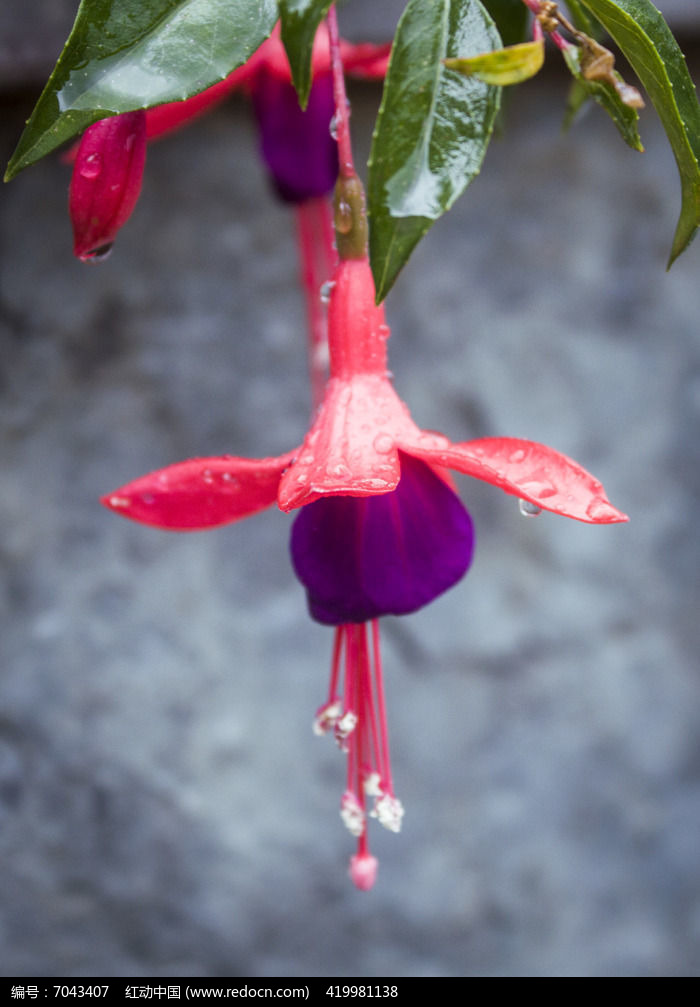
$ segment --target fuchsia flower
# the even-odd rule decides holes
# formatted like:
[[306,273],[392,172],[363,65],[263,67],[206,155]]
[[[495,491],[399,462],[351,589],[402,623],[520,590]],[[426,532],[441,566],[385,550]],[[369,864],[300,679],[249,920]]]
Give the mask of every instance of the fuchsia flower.
[[474,543],[471,519],[443,472],[447,468],[490,483],[532,506],[597,525],[628,520],[606,498],[602,485],[574,461],[542,444],[511,438],[489,438],[457,443],[440,434],[420,429],[394,391],[387,371],[386,344],[389,334],[382,307],[374,305],[374,286],[367,258],[341,257],[329,305],[328,330],[331,373],[321,407],[301,446],[281,456],[253,460],[230,456],[197,459],[176,464],[142,477],[103,498],[105,506],[132,520],[170,530],[207,529],[246,517],[275,503],[284,511],[300,509],[292,530],[291,549],[295,570],[307,591],[311,614],[317,620],[337,627],[329,694],[314,720],[317,733],[332,731],[348,759],[347,783],[340,814],[359,844],[350,866],[352,881],[361,889],[371,888],[378,868],[367,842],[367,814],[392,831],[399,831],[404,810],[393,789],[376,618],[386,614],[404,614],[422,607],[457,582],[470,566]]
[[82,262],[94,262],[106,257],[118,232],[131,215],[140,194],[146,151],[146,112],[135,111],[101,120],[89,127],[83,135],[77,149],[69,192],[69,209],[74,235],[74,253]]
[[[249,92],[259,126],[261,152],[276,191],[283,200],[296,204],[330,193],[338,175],[337,146],[329,130],[334,110],[327,27],[324,21],[317,33],[312,56],[313,81],[306,110],[300,109],[278,25],[248,61],[217,84],[184,101],[168,103],[143,111],[128,112],[99,121],[85,131],[76,151],[68,204],[74,232],[74,254],[84,262],[96,262],[107,255],[119,230],[130,217],[139,195],[145,163],[146,142],[178,129],[217,105],[237,88]],[[391,45],[353,45],[344,41],[341,47],[348,71],[361,78],[381,78],[385,74]]]

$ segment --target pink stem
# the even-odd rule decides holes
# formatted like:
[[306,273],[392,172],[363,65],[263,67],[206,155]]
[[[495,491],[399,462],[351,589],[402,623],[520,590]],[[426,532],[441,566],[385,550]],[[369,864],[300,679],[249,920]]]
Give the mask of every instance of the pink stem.
[[324,197],[304,201],[296,206],[298,240],[301,266],[301,276],[307,308],[309,366],[313,409],[318,409],[323,397],[327,376],[327,308],[321,297],[321,287],[332,278],[337,258],[334,248],[334,235],[331,208],[328,200]]
[[378,620],[374,619],[372,623],[372,634],[373,652],[377,699],[378,716],[380,731],[380,740],[382,751],[382,762],[385,768],[386,778],[383,782],[387,793],[393,797],[393,782],[391,774],[387,719],[385,698],[383,681]]
[[335,5],[330,6],[327,16],[327,21],[335,103],[335,122],[339,159],[339,173],[341,177],[352,178],[355,174],[351,143],[349,124],[349,112],[346,94],[343,66]]
[[338,694],[337,690],[342,654],[343,632],[343,627],[341,626],[336,628],[334,639],[334,643],[332,661],[332,668],[329,689],[328,703],[331,704],[336,701]]

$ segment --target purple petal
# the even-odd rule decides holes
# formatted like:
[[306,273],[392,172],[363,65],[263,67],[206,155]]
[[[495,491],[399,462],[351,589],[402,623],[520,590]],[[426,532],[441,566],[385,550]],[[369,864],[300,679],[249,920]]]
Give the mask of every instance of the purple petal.
[[291,554],[296,574],[307,590],[311,616],[319,622],[334,625],[362,622],[387,614],[402,615],[423,607],[459,581],[471,564],[474,542],[472,519],[456,494],[427,464],[401,453],[401,478],[397,489],[384,495],[365,497],[331,496],[314,501],[301,510],[292,527]]
[[282,199],[289,202],[298,202],[328,194],[334,186],[338,172],[337,144],[330,134],[330,124],[334,111],[332,80],[329,74],[319,75],[312,85],[306,110],[302,111],[292,84],[266,69],[262,69],[256,76],[252,91],[253,103],[260,131],[262,153],[277,191]]

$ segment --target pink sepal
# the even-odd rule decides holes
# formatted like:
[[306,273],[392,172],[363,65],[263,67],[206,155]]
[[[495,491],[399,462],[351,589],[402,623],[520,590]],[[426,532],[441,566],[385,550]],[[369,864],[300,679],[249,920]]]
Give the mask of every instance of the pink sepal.
[[69,193],[69,208],[74,234],[74,254],[83,261],[89,261],[107,253],[119,230],[131,215],[140,193],[146,154],[146,117],[144,111],[138,110],[100,120],[86,130],[77,149]]
[[142,477],[101,498],[103,505],[119,514],[138,522],[173,531],[203,530],[247,517],[275,503],[281,474],[291,464],[295,451],[282,456],[259,459],[247,459],[230,456],[196,459],[175,464]]
[[402,435],[406,439],[416,440],[421,434],[411,419],[407,408],[399,399],[387,378],[374,374],[359,374],[349,379],[332,378],[328,383],[325,396],[317,419],[308,433],[293,465],[281,478],[278,503],[282,510],[289,511],[327,495],[365,496],[383,494],[395,489],[400,478],[400,463],[395,440]]
[[399,442],[399,447],[410,455],[479,479],[546,510],[587,523],[606,524],[628,521],[628,517],[609,503],[601,483],[572,459],[544,445],[531,441],[513,438],[486,438],[468,442],[445,444],[445,438],[434,434],[434,444],[431,448],[425,442],[413,444]]

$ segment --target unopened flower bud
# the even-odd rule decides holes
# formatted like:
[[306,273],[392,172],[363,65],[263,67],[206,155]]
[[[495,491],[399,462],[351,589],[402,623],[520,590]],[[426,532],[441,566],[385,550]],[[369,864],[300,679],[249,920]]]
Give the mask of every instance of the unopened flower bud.
[[120,229],[132,213],[140,192],[146,155],[146,114],[140,110],[103,119],[89,127],[83,135],[76,154],[69,194],[69,207],[74,235],[74,253],[82,262],[94,262],[106,257]]

